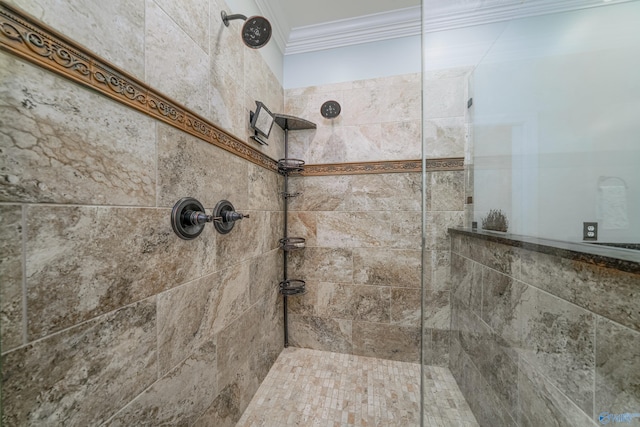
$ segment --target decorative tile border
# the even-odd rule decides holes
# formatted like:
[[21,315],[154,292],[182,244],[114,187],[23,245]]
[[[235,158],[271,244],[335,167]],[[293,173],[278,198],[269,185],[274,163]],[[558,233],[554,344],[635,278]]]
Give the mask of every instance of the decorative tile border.
[[278,170],[276,161],[224,131],[200,116],[170,99],[165,97],[147,85],[90,52],[44,24],[4,2],[0,2],[0,48],[19,57],[96,91],[128,106],[254,163],[274,171]]
[[[277,161],[236,138],[202,117],[163,95],[159,92],[86,49],[34,18],[14,7],[0,1],[0,49],[5,51],[96,91],[114,100],[177,128],[253,163],[273,171],[278,172]],[[323,164],[307,165],[301,175],[311,176],[420,172],[422,168],[421,159],[413,160]],[[426,159],[426,172],[434,171],[463,170],[464,158],[444,158],[442,159]]]
[[[299,175],[306,176],[351,175],[364,174],[394,173],[421,172],[423,163],[419,160],[384,161],[372,162],[317,164],[307,164]],[[464,170],[464,158],[443,158],[439,159],[426,159],[426,172]]]

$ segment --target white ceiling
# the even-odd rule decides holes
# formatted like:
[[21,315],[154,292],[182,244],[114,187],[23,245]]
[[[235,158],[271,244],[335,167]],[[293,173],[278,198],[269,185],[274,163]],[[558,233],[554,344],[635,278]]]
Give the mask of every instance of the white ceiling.
[[[385,25],[398,25],[398,20],[406,22],[409,10],[419,29],[419,13],[421,0],[255,0],[261,12],[271,21],[273,29],[273,37],[283,53],[288,54],[331,48],[373,40],[363,34],[370,28],[369,32],[381,32],[378,24],[371,21],[384,21]],[[396,35],[380,34],[377,40],[402,36],[403,34]],[[405,11],[399,16],[390,12]]]
[[338,20],[359,17],[367,15],[420,5],[421,0],[307,0],[269,0],[272,8],[281,19],[281,23],[289,29],[300,27],[325,23]]

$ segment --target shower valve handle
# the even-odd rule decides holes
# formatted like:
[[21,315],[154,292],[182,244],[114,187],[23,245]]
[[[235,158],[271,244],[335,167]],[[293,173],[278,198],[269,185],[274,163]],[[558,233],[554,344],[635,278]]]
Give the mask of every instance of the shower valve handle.
[[217,220],[220,220],[224,222],[232,222],[243,219],[244,218],[249,218],[249,214],[243,214],[239,212],[233,211],[225,211],[221,217],[214,218]]
[[208,222],[212,222],[214,219],[212,215],[207,215],[206,213],[199,211],[195,211],[187,210],[183,215],[185,222],[191,225],[202,225]]

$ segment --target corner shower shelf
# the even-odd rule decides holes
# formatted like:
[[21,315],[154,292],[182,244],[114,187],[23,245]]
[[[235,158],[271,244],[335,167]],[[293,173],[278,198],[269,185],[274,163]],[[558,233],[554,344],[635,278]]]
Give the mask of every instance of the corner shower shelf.
[[287,296],[296,295],[300,295],[306,293],[306,283],[302,280],[291,279],[285,280],[280,282],[280,294]]
[[286,251],[290,251],[294,250],[303,249],[305,246],[305,239],[297,237],[289,237],[280,239],[279,243],[281,248]]
[[283,296],[284,328],[284,346],[288,348],[288,335],[287,302],[288,296],[301,295],[306,293],[305,281],[301,280],[288,278],[288,256],[290,251],[303,249],[305,246],[305,239],[298,237],[288,237],[288,198],[299,196],[301,192],[289,192],[289,174],[293,172],[303,172],[305,163],[303,160],[288,157],[288,135],[289,131],[295,131],[316,129],[316,124],[300,118],[292,116],[280,114],[275,114],[275,123],[284,130],[284,157],[278,161],[278,170],[284,177],[284,187],[282,193],[284,200],[284,230],[282,239],[279,240],[280,246],[283,250],[283,279],[279,285],[279,291]]

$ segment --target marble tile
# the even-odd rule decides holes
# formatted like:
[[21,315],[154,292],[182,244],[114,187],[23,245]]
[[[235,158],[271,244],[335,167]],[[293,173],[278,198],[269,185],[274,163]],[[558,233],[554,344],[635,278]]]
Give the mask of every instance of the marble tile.
[[522,251],[522,280],[526,283],[530,284],[591,311],[624,325],[640,332],[640,311],[637,306],[639,275],[577,261],[560,258],[545,254]]
[[61,3],[55,0],[9,0],[15,5],[68,37],[72,40],[86,47],[96,54],[138,78],[144,81],[144,28],[145,6],[144,0],[117,0],[104,4],[97,2],[88,2],[81,0],[71,0]]
[[451,269],[450,262],[451,252],[447,250],[434,250],[432,253],[432,260],[433,272],[432,283],[428,289],[435,291],[449,291],[451,288]]
[[209,312],[215,310],[211,298],[214,284],[210,277],[207,276],[160,294],[157,297],[158,360],[160,374],[164,375],[200,347],[208,339],[214,335],[210,322],[213,315]]
[[391,288],[391,324],[394,324],[406,326],[419,326],[421,317],[421,291],[418,289],[396,288]]
[[[411,427],[419,425],[420,411],[420,365],[416,364],[298,348],[287,348],[281,353],[269,374],[258,390],[246,411],[238,423],[238,427],[259,426],[370,426]],[[431,408],[454,413],[449,400],[461,400],[460,393],[450,381],[448,370],[438,371],[434,368],[428,388],[434,397]],[[461,411],[455,410],[456,415],[462,416]]]
[[391,234],[389,216],[386,212],[344,212],[337,215],[333,213],[325,212],[320,212],[316,215],[317,227],[317,242],[319,246],[326,247],[340,247],[345,248],[368,247],[387,246],[383,244],[390,240]]
[[551,426],[561,427],[566,426],[590,426],[594,427],[597,425],[592,418],[582,411],[559,390],[527,363],[521,360],[519,367],[518,395],[520,403],[519,407],[518,420],[519,425],[524,427]]
[[511,346],[519,348],[521,344],[519,325],[522,297],[528,286],[496,271],[483,266],[482,271],[482,318],[499,336],[508,341]]
[[230,324],[249,308],[250,264],[245,262],[204,277],[158,295],[158,339],[160,372],[164,374],[218,332]]
[[391,289],[387,287],[344,284],[324,283],[319,283],[317,293],[317,305],[316,312],[318,316],[329,318],[389,323],[391,312]]
[[258,311],[254,306],[252,308],[244,312],[237,320],[221,331],[217,334],[218,376],[218,386],[221,390],[233,383],[237,380],[237,376],[244,368],[249,376],[255,377],[255,372],[251,369],[256,363],[257,356],[254,352],[257,348],[259,341],[260,329],[258,326],[261,319]]
[[287,219],[290,237],[300,237],[305,238],[305,243],[306,247],[312,247],[317,246],[317,228],[316,213],[312,212],[293,212],[289,211],[287,215]]
[[213,227],[202,233],[216,234],[215,256],[217,269],[220,270],[237,263],[245,261],[278,247],[278,240],[282,233],[282,227],[278,227],[277,216],[273,216],[271,212],[257,211],[247,211],[235,205],[233,201],[229,200],[237,211],[251,216],[235,222],[233,229],[228,234],[218,234]]
[[631,412],[638,412],[636,408],[640,408],[640,353],[638,345],[640,341],[640,333],[632,330],[601,317],[597,317],[596,339],[595,402],[594,412],[595,416],[604,411],[615,414]]
[[425,147],[425,154],[427,158],[465,157],[465,128],[464,117],[450,117],[452,118],[430,119],[424,121],[423,130],[423,136]]
[[288,298],[288,313],[303,316],[314,316],[318,315],[318,294],[321,287],[323,287],[323,283],[318,281],[312,281],[306,280],[305,283],[306,294],[298,295],[292,298]]
[[204,233],[197,240],[187,241],[177,238],[170,226],[170,209],[135,209],[100,207],[28,206],[26,210],[26,221],[28,233],[26,237],[26,256],[28,332],[30,339],[36,339],[165,290],[214,271],[216,256],[205,248],[215,247],[215,235]]
[[222,389],[213,402],[205,412],[193,425],[195,427],[209,427],[213,426],[220,427],[235,427],[241,417],[243,412],[241,408],[241,391],[238,382],[235,382]]
[[450,250],[450,244],[449,235],[447,229],[453,227],[462,226],[464,213],[457,211],[439,211],[435,212],[428,212],[426,220],[426,234],[425,247],[429,250]]
[[249,169],[248,162],[221,149],[168,125],[158,123],[158,206],[173,207],[176,202],[184,197],[192,197],[201,202],[209,215],[219,200],[229,200],[238,211],[249,208],[248,187],[248,181]]
[[293,193],[300,192],[299,196],[289,199],[289,208],[291,212],[300,211],[342,211],[346,209],[346,204],[350,197],[353,176],[341,175],[343,176],[298,177],[291,177],[289,180],[289,192]]
[[453,245],[453,251],[495,270],[513,277],[519,280],[521,267],[521,258],[522,252],[511,246],[489,241],[482,241],[464,236],[460,236],[463,238]]
[[[210,121],[222,129],[236,136],[243,141],[248,131],[247,127],[249,114],[244,102],[239,102],[238,94],[244,93],[244,83],[242,79],[238,79],[237,72],[217,71],[227,60],[220,60],[220,57],[214,57],[210,59],[211,65],[211,70],[209,94],[209,101]],[[233,39],[242,43],[237,34],[233,34]],[[240,55],[245,47],[243,45],[238,47]],[[230,30],[222,25],[226,33],[231,34]],[[212,45],[212,49],[217,49],[217,45]],[[252,110],[255,110],[255,104],[252,104]]]
[[334,319],[310,316],[289,315],[289,338],[291,346],[327,351],[331,351],[341,353],[353,353],[352,334],[352,327],[353,321],[349,320]]
[[452,251],[451,256],[451,286],[452,295],[461,301],[467,307],[471,306],[473,291],[477,285],[480,287],[478,294],[481,300],[482,283],[480,279],[476,284],[474,272],[476,268],[475,263],[469,259],[461,256]]
[[420,259],[422,253],[418,250],[412,250],[381,248],[357,248],[353,250],[353,279],[354,283],[362,284],[408,288],[419,288],[420,284],[421,264]]
[[283,177],[273,172],[255,164],[248,164],[248,200],[245,205],[252,210],[259,210],[278,211],[283,210],[283,198],[281,194],[283,186]]
[[199,415],[207,409],[217,394],[216,375],[216,347],[214,341],[207,341],[177,367],[156,382],[115,415],[106,425],[111,426],[154,425],[191,425]]
[[453,340],[452,351],[452,359],[451,370],[479,425],[486,425],[513,426],[517,425],[514,419],[503,405],[500,398],[494,389],[486,380],[470,359],[468,355]]
[[146,81],[150,86],[161,89],[164,94],[199,115],[210,118],[209,110],[208,85],[210,75],[208,54],[182,29],[178,26],[154,0],[145,0],[145,67]]
[[351,250],[347,249],[316,248],[308,247],[301,251],[291,252],[289,258],[289,278],[294,279],[322,281],[337,283],[346,282],[352,282],[353,272],[353,255]]
[[381,123],[381,140],[385,142],[380,146],[380,156],[377,160],[396,160],[419,159],[421,156],[421,146],[422,124],[421,120],[413,120],[409,121],[387,122]]
[[434,274],[433,267],[433,258],[434,256],[433,251],[424,249],[426,250],[422,250],[422,278],[423,284],[422,286],[423,290],[431,290],[434,282],[433,278]]
[[423,320],[425,328],[440,329],[448,329],[450,322],[450,312],[449,291],[434,292],[430,291],[424,291],[423,312]]
[[460,117],[464,116],[466,107],[465,91],[466,77],[460,77],[433,79],[424,79],[422,87],[423,99],[423,117],[426,119],[445,118]]
[[0,184],[0,201],[77,204],[77,203],[149,206],[155,206],[155,142],[153,137],[155,125],[152,119],[38,68],[1,53],[0,79],[3,83],[0,91],[4,107],[0,109],[1,137],[0,144],[3,154],[0,158],[0,170],[5,177]]
[[392,211],[385,214],[387,222],[391,223],[391,235],[389,240],[384,242],[384,245],[391,248],[414,249],[421,249],[422,245],[422,213],[418,211]]
[[221,11],[225,11],[228,13],[236,13],[230,10],[225,0],[214,0],[209,3],[210,15],[210,19],[209,23],[210,27],[210,66],[212,78],[225,74],[231,76],[237,76],[239,90],[244,90],[244,77],[243,73],[244,67],[244,51],[246,48],[239,34],[240,29],[242,25],[239,21],[230,21],[230,27],[226,27],[222,21],[221,16]]
[[522,347],[521,356],[534,368],[546,377],[585,412],[590,414],[593,409],[593,388],[595,372],[595,316],[589,312],[529,286],[522,295],[521,310],[521,329]]
[[354,321],[353,324],[353,354],[358,355],[406,362],[419,363],[420,359],[420,328],[396,325],[392,325]]
[[22,344],[24,327],[23,302],[23,264],[22,241],[23,232],[22,221],[22,208],[18,205],[0,205],[0,275],[2,279],[0,283],[0,328],[1,344],[0,353],[3,353]]
[[351,193],[347,203],[348,209],[352,211],[420,211],[421,185],[421,177],[419,173],[398,173],[394,174],[384,174],[356,175],[351,178]]
[[[205,0],[198,0],[186,3],[173,0],[154,0],[167,15],[191,38],[196,42],[201,49],[207,53],[209,52],[209,3]],[[221,21],[218,15],[211,17],[214,19],[218,18]]]
[[139,302],[33,343],[3,355],[2,367],[3,425],[99,425],[153,383],[157,378],[156,327],[155,298],[150,298]]
[[249,281],[250,303],[253,304],[262,299],[267,295],[278,290],[278,285],[283,275],[283,268],[282,251],[278,250],[273,250],[250,260],[250,276]]
[[450,339],[451,333],[449,329],[430,329],[430,346],[426,354],[426,360],[429,365],[436,366],[447,367],[449,364],[449,359]]
[[427,197],[426,203],[428,211],[462,211],[464,208],[464,171],[437,171],[437,172],[427,172],[427,189],[426,193]]
[[393,122],[419,120],[421,112],[421,98],[420,83],[416,81],[398,82],[392,85],[381,84],[378,80],[375,85],[355,88],[346,93],[342,113],[345,125],[359,125],[386,122]]

